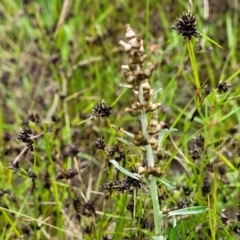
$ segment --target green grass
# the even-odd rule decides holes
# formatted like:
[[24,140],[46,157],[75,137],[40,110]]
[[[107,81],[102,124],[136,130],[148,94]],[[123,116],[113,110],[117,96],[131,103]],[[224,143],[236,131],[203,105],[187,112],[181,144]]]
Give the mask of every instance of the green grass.
[[[127,63],[127,57],[118,44],[119,40],[124,39],[125,24],[129,23],[134,30],[142,36],[148,60],[158,66],[151,78],[151,87],[155,90],[163,89],[152,96],[153,102],[160,102],[164,105],[157,111],[158,120],[168,122],[171,128],[179,129],[163,138],[161,152],[155,155],[155,165],[165,170],[164,180],[157,181],[160,209],[176,210],[183,202],[189,202],[188,206],[207,206],[209,211],[194,215],[176,216],[177,224],[173,229],[173,219],[164,217],[160,226],[162,235],[168,235],[168,239],[238,239],[240,226],[236,216],[239,211],[239,178],[238,174],[240,143],[239,124],[240,120],[239,101],[240,92],[239,81],[239,49],[240,29],[239,22],[240,14],[236,7],[227,2],[209,1],[210,14],[208,19],[204,19],[205,8],[202,4],[194,3],[191,10],[196,17],[199,37],[188,42],[181,37],[176,31],[170,28],[181,14],[188,11],[187,1],[154,0],[150,1],[73,1],[45,0],[31,1],[2,0],[0,4],[0,77],[0,239],[48,239],[151,239],[154,235],[154,221],[152,201],[150,196],[149,189],[145,186],[134,195],[129,191],[109,191],[103,188],[106,183],[123,179],[124,175],[108,162],[111,158],[103,151],[97,151],[93,146],[96,138],[103,137],[107,146],[112,146],[117,143],[117,139],[125,139],[128,144],[122,144],[125,160],[120,161],[120,165],[130,171],[137,168],[137,164],[146,158],[144,151],[130,143],[131,138],[122,132],[121,128],[131,133],[138,125],[138,121],[123,111],[130,105],[131,91],[119,86],[126,83],[120,66]],[[22,154],[19,161],[20,169],[14,171],[8,167],[24,148],[24,144],[16,140],[20,128],[27,124],[34,131],[34,135],[41,134],[34,143],[34,151]],[[90,119],[93,107],[103,99],[113,108],[109,119]],[[71,168],[77,170],[78,174],[71,179],[58,178]],[[225,82],[231,87],[228,91],[220,93],[217,88],[220,82]],[[40,120],[36,123],[27,119],[31,113],[39,114]],[[86,212],[89,201],[94,207],[95,212]],[[31,179],[28,174],[29,167],[36,175],[36,179]],[[190,195],[184,193],[183,186],[192,190]],[[79,205],[74,206],[73,199],[79,199]],[[220,217],[225,213],[226,220]],[[213,90],[206,94],[207,88]],[[202,143],[199,136],[205,138]]]

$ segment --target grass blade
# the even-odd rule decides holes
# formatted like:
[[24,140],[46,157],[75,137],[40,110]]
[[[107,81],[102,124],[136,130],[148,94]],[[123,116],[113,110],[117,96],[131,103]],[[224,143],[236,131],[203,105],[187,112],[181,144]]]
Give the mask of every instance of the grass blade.
[[134,179],[139,180],[140,180],[139,176],[138,178],[136,174],[130,172],[121,166],[120,166],[116,160],[113,159],[109,161],[121,172],[127,176],[128,176]]
[[176,210],[172,211],[171,210],[168,214],[169,217],[172,216],[189,215],[204,213],[204,212],[208,211],[208,207],[204,206],[193,206],[195,207],[190,207]]

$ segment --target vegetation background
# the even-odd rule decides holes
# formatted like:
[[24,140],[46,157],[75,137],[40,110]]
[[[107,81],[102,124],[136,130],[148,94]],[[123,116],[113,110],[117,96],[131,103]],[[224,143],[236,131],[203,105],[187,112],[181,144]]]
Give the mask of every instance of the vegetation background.
[[[152,206],[146,189],[140,190],[135,198],[129,191],[107,191],[103,189],[104,183],[125,177],[108,164],[106,153],[93,149],[95,138],[104,137],[107,146],[115,145],[119,137],[123,138],[122,133],[111,127],[110,123],[132,132],[138,122],[123,111],[130,103],[131,91],[125,91],[119,84],[124,83],[124,77],[120,66],[128,61],[118,42],[124,38],[126,24],[130,23],[133,29],[142,36],[149,60],[158,67],[151,78],[151,88],[163,90],[154,96],[155,100],[163,104],[158,113],[159,120],[166,121],[170,127],[179,129],[164,140],[163,151],[156,156],[156,163],[164,169],[166,173],[164,177],[172,183],[172,190],[159,183],[159,200],[162,208],[177,209],[189,205],[206,205],[211,209],[203,214],[178,218],[177,226],[173,232],[172,223],[165,218],[163,228],[169,239],[239,239],[239,157],[240,153],[239,136],[240,113],[239,109],[240,25],[240,4],[238,0],[226,1],[210,0],[192,1],[192,5],[182,0],[111,1],[85,0],[37,0],[1,0],[0,8],[0,156],[0,239],[150,239],[152,235]],[[206,96],[203,101],[199,102],[194,83],[194,79],[186,42],[176,31],[170,28],[178,17],[189,9],[196,17],[198,31],[206,35],[222,46],[222,48],[201,36],[192,40],[197,64],[196,66],[202,86],[202,91]],[[24,144],[16,140],[20,128],[30,127],[36,135],[40,135],[34,143],[34,151],[25,153],[20,158],[18,172],[8,168],[24,148]],[[125,157],[124,168],[132,169],[145,157],[139,149],[130,144],[123,145]],[[114,108],[108,120],[92,120],[76,125],[92,116],[92,107],[103,100]],[[78,174],[71,178],[65,177],[70,169],[76,169]],[[225,82],[230,88],[223,91],[219,87],[220,82]],[[197,107],[196,117],[190,121]]]

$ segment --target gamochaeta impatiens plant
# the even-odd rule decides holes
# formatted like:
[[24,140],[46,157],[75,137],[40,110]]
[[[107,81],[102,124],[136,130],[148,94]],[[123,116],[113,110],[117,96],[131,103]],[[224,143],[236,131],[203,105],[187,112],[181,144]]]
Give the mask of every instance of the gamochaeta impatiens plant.
[[[131,88],[133,95],[131,98],[131,106],[125,109],[131,116],[136,117],[140,120],[140,129],[135,130],[133,142],[136,146],[144,147],[146,151],[147,164],[146,168],[140,165],[138,173],[141,175],[148,175],[148,185],[150,190],[153,207],[154,217],[155,235],[160,235],[161,231],[161,215],[159,205],[156,177],[148,172],[153,172],[158,175],[162,175],[161,169],[155,167],[154,158],[154,151],[159,149],[158,133],[167,125],[163,122],[159,122],[157,116],[154,112],[161,106],[161,103],[154,103],[150,100],[154,90],[151,88],[149,79],[150,79],[155,68],[154,64],[144,67],[147,56],[144,52],[143,40],[140,35],[137,35],[131,28],[128,23],[126,26],[126,32],[125,36],[128,42],[120,41],[119,43],[123,48],[124,52],[126,52],[128,56],[128,64],[122,66],[126,80],[127,86]],[[151,116],[149,122],[148,120],[147,115]]]
[[[147,183],[150,191],[154,216],[154,235],[153,239],[160,240],[165,239],[162,229],[162,219],[165,214],[172,217],[179,215],[202,213],[208,209],[200,206],[187,208],[176,211],[171,211],[166,208],[161,210],[159,205],[158,188],[156,178],[160,178],[164,173],[161,169],[161,167],[155,165],[155,156],[157,152],[161,151],[161,143],[164,137],[167,133],[177,130],[175,129],[168,129],[167,123],[160,121],[156,112],[162,104],[151,101],[153,94],[160,91],[155,91],[151,88],[150,79],[156,66],[150,63],[146,64],[147,56],[144,51],[143,41],[140,35],[136,34],[127,23],[125,36],[127,40],[126,42],[122,40],[118,42],[123,48],[124,52],[128,55],[128,64],[122,66],[126,82],[124,86],[132,90],[132,96],[130,100],[130,106],[124,110],[133,117],[139,118],[139,129],[135,129],[133,134],[127,133],[124,129],[123,131],[133,138],[133,144],[143,149],[146,153],[147,165],[142,162],[138,164],[138,170],[137,174],[133,174],[122,167],[113,159],[109,161],[120,171],[135,181],[138,180]],[[161,178],[161,182],[167,184],[172,184],[168,181]],[[136,188],[140,186],[136,184],[131,184]]]

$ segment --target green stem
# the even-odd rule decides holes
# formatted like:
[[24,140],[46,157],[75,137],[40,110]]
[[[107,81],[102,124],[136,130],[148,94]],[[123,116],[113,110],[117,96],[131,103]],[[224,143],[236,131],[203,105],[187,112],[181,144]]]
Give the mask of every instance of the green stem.
[[188,50],[191,63],[192,68],[195,81],[195,85],[197,89],[198,94],[200,95],[200,83],[197,67],[195,55],[192,43],[191,41],[187,41],[187,46]]
[[148,0],[146,0],[146,32],[145,30],[146,36],[146,41],[145,39],[146,43],[147,44],[148,44],[149,38],[149,31],[150,33],[149,29],[149,25],[150,13],[150,1]]
[[214,181],[212,195],[213,199],[212,208],[213,212],[212,217],[212,227],[211,232],[212,236],[212,240],[215,240],[216,239],[217,217],[216,218],[217,214],[217,209],[218,205],[217,207],[218,199],[218,180],[217,171],[218,170],[214,169]]

